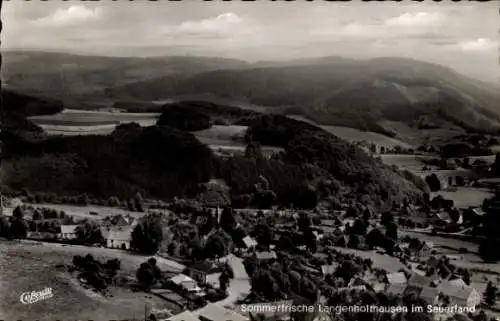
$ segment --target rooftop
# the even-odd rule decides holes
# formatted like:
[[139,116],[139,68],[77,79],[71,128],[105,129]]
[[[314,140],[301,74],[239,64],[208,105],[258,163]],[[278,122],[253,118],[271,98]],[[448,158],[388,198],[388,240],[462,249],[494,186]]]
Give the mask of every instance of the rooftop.
[[407,283],[407,279],[405,273],[401,272],[397,272],[395,273],[390,273],[386,275],[387,279],[387,282],[390,284],[405,284]]

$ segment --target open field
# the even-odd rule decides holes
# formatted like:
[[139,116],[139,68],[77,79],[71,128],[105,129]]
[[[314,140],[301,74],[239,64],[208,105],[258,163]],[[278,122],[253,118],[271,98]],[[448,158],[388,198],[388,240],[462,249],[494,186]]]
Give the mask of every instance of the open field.
[[[133,217],[139,218],[147,214],[143,212],[136,212],[130,211],[123,209],[111,207],[90,205],[88,206],[84,206],[61,204],[50,204],[46,203],[38,204],[24,203],[27,205],[33,206],[35,208],[47,208],[54,209],[58,211],[64,211],[68,215],[80,218],[98,219],[103,218],[107,216],[124,215],[129,215]],[[91,215],[90,212],[96,212],[100,215]]]
[[397,133],[397,138],[407,143],[415,146],[420,145],[425,142],[441,141],[445,141],[459,135],[464,134],[463,130],[457,127],[449,126],[451,128],[425,129],[420,129],[411,127],[407,124],[398,121],[394,121],[384,120],[378,124],[385,129],[392,132]]
[[406,169],[414,173],[421,172],[424,165],[424,163],[419,159],[423,156],[410,155],[398,154],[383,154],[379,155],[384,163],[391,166],[395,165],[402,169]]
[[449,199],[454,201],[456,207],[461,208],[467,208],[470,206],[482,206],[484,199],[493,197],[494,193],[489,190],[485,188],[465,187],[457,187],[456,191],[440,191],[435,193],[431,193],[432,197],[439,195],[443,196],[445,199]]
[[76,109],[65,109],[60,113],[52,115],[47,115],[30,117],[29,119],[42,128],[50,135],[106,135],[112,132],[117,124],[121,124],[135,122],[142,126],[150,126],[154,125],[159,114],[157,113],[125,113],[105,111],[78,110]]
[[[463,176],[471,176],[472,172],[470,170],[459,168],[455,170],[433,170],[423,171],[422,169],[424,165],[419,159],[423,156],[407,155],[395,155],[385,154],[380,156],[385,164],[391,165],[395,165],[402,169],[406,169],[415,174],[423,178],[433,173],[435,173],[446,185],[448,177]],[[440,195],[447,199],[451,199],[455,202],[455,206],[459,208],[467,208],[470,206],[481,206],[485,198],[489,198],[494,195],[488,188],[466,187],[457,187],[452,191],[448,191],[444,190],[439,192],[431,193],[432,197]]]
[[362,131],[354,128],[339,126],[319,126],[329,132],[341,138],[351,142],[360,141],[365,141],[369,143],[373,143],[379,146],[384,146],[384,148],[393,148],[396,146],[400,146],[404,148],[413,148],[412,146],[400,140],[389,137],[378,133],[367,131]]
[[205,130],[198,131],[194,133],[196,137],[201,138],[211,139],[228,140],[236,140],[235,139],[242,141],[245,135],[248,126],[228,125],[214,125],[210,128]]
[[[155,297],[146,298],[144,293],[135,293],[127,289],[114,287],[110,289],[113,297],[105,298],[81,287],[75,279],[67,272],[54,268],[58,264],[70,264],[74,255],[85,255],[89,253],[99,260],[117,258],[121,260],[121,269],[118,275],[134,278],[138,266],[148,258],[117,250],[112,250],[101,248],[92,248],[80,246],[64,246],[57,244],[41,243],[41,245],[29,242],[16,243],[4,241],[0,241],[0,267],[1,283],[0,318],[7,320],[67,320],[69,315],[82,320],[139,320],[144,318],[145,303],[157,309],[176,309],[175,305]],[[53,288],[54,297],[28,305],[21,304],[19,300],[21,293],[29,291],[42,290],[47,287]],[[177,272],[179,271],[158,261],[159,268],[168,271]]]
[[[215,125],[208,129],[200,131],[194,133],[198,140],[209,147],[214,151],[224,153],[244,152],[246,147],[244,140],[244,136],[248,126],[226,125]],[[264,155],[269,155],[284,150],[281,148],[263,145],[262,150]]]
[[354,249],[339,247],[334,247],[334,249],[340,252],[347,254],[352,254],[356,256],[360,257],[364,259],[371,259],[373,262],[373,266],[379,268],[383,269],[389,272],[396,272],[406,267],[396,258],[388,255],[379,254],[374,251],[366,251]]

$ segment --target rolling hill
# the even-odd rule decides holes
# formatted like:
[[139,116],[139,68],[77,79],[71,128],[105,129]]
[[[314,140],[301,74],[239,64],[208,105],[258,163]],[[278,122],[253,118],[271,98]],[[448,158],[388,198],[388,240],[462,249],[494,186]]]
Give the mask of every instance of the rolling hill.
[[155,110],[158,105],[151,103],[166,100],[198,100],[250,109],[260,112],[301,116],[321,125],[341,126],[380,133],[416,145],[438,137],[445,140],[468,131],[497,133],[500,128],[500,96],[498,89],[486,83],[463,76],[446,67],[416,60],[400,58],[380,58],[369,60],[356,60],[337,57],[312,58],[287,61],[268,61],[253,63],[238,60],[203,57],[164,57],[130,58],[83,56],[59,53],[35,52],[4,52],[4,66],[3,74],[7,87],[27,94],[57,98],[63,101],[66,107],[91,109],[114,106],[137,112]]
[[397,122],[416,129],[447,129],[455,134],[467,131],[497,132],[500,127],[500,94],[490,85],[461,75],[448,68],[433,64],[404,58],[381,58],[363,61],[335,58],[309,59],[287,63],[258,63],[252,68],[210,71],[174,80],[170,77],[162,77],[117,87],[110,90],[114,97],[148,100],[193,95],[206,95],[263,106],[275,112],[301,115],[323,125],[347,126],[395,136],[394,126],[388,126],[385,122]]
[[28,94],[47,96],[65,100],[66,104],[72,101],[101,100],[106,98],[106,88],[161,77],[172,77],[171,82],[180,76],[184,77],[203,72],[223,69],[242,68],[248,64],[244,61],[220,58],[180,56],[140,58],[136,57],[118,57],[86,56],[62,53],[30,51],[6,51],[2,53],[3,63],[2,75],[8,88]]

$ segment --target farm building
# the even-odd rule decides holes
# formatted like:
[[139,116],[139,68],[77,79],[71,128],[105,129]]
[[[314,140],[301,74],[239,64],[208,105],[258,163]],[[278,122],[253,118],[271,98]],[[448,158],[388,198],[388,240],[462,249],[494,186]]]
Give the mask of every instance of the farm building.
[[109,248],[116,248],[126,250],[130,249],[130,245],[132,237],[132,229],[130,228],[124,228],[126,229],[121,229],[109,230],[106,236],[106,246]]
[[75,239],[76,237],[76,229],[78,225],[61,225],[61,233],[57,236],[61,239],[68,240]]

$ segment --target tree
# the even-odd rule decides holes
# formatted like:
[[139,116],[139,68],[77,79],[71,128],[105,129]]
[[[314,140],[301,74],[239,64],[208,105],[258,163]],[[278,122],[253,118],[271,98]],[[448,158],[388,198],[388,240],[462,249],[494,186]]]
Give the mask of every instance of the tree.
[[219,286],[221,290],[221,291],[226,292],[227,290],[227,288],[230,282],[230,278],[227,272],[225,271],[223,271],[219,277]]
[[438,177],[435,173],[425,177],[425,180],[428,185],[431,192],[436,192],[440,190],[441,190],[441,182]]
[[24,220],[20,219],[13,219],[10,225],[10,227],[8,231],[8,237],[16,239],[25,239],[27,236],[28,229],[28,225]]
[[373,248],[374,247],[384,247],[386,242],[386,238],[379,228],[374,228],[367,234],[366,239],[366,241],[367,245]]
[[494,286],[493,285],[491,281],[487,284],[487,287],[484,295],[485,301],[485,303],[491,306],[495,305],[496,301],[497,292],[497,288]]
[[221,215],[220,220],[220,224],[221,228],[230,233],[231,232],[236,228],[237,222],[232,208],[230,207],[225,207],[222,212]]
[[261,223],[255,226],[253,233],[259,245],[269,246],[272,242],[273,238],[273,235],[271,230],[269,226],[266,224]]
[[386,237],[392,239],[397,240],[398,238],[398,227],[396,223],[394,222],[389,222],[386,226]]
[[86,244],[104,243],[104,238],[101,230],[99,225],[95,223],[89,222],[88,221],[83,224],[78,225],[75,230],[76,237],[77,241],[81,243]]
[[366,234],[367,228],[368,227],[366,223],[360,219],[356,219],[352,228],[351,231],[352,234],[364,236]]
[[297,223],[298,227],[300,231],[304,232],[310,229],[312,222],[311,218],[309,214],[305,212],[300,212],[299,215]]
[[132,233],[131,248],[145,254],[152,254],[157,252],[163,239],[163,231],[162,227],[161,218],[157,216],[151,214],[146,217],[138,224],[137,224]]
[[133,199],[135,209],[140,212],[144,212],[144,202],[141,193],[137,192],[139,193],[136,193]]
[[208,239],[204,249],[204,253],[207,257],[212,258],[219,258],[224,256],[228,253],[229,247],[228,245],[230,241],[230,237],[223,232],[219,232],[211,235]]
[[478,249],[479,255],[484,261],[491,262],[495,262],[500,261],[500,254],[498,250],[500,246],[500,242],[487,238],[483,240],[482,240]]
[[78,201],[77,201],[79,205],[85,206],[89,205],[90,201],[90,200],[87,194],[83,194],[78,197]]
[[139,268],[136,273],[137,279],[144,289],[148,289],[158,281],[162,276],[160,269],[156,266],[156,261],[154,258],[150,258],[149,260],[141,264]]
[[18,220],[20,220],[24,219],[24,210],[19,206],[17,206],[13,211],[12,217]]

